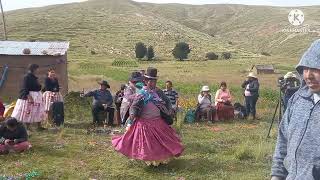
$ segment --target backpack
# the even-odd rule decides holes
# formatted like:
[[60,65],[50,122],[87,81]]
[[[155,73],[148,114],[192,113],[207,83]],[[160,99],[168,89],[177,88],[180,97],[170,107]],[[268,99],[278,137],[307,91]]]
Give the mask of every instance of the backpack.
[[52,119],[54,124],[58,126],[62,125],[64,122],[64,103],[62,102],[53,102],[51,106],[50,107],[50,111],[51,119]]
[[237,115],[239,119],[243,119],[247,117],[248,116],[246,110],[246,108],[244,106],[237,102],[238,103],[234,103],[234,110],[238,112],[238,115]]
[[185,122],[190,123],[194,123],[195,121],[195,110],[191,109],[189,109],[186,114],[184,120]]

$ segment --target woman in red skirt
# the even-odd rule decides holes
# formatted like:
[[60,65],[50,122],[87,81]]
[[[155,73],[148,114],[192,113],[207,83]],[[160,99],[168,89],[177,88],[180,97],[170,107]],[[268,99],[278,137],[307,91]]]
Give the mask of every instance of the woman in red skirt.
[[227,86],[226,82],[221,82],[220,87],[220,88],[216,93],[215,99],[216,111],[216,115],[215,120],[219,121],[222,120],[229,120],[234,118],[234,108],[231,103],[232,97],[230,92],[228,88],[227,90]]
[[184,148],[179,137],[171,126],[166,123],[165,119],[161,116],[162,112],[169,116],[171,112],[171,103],[167,96],[163,92],[162,90],[156,87],[157,77],[157,69],[153,68],[148,68],[146,76],[144,76],[146,80],[146,86],[137,92],[129,111],[130,116],[129,116],[127,132],[121,136],[117,136],[113,137],[112,144],[116,151],[117,151],[131,159],[143,160],[147,165],[159,166],[157,165],[168,163],[170,159],[180,156],[184,149]]

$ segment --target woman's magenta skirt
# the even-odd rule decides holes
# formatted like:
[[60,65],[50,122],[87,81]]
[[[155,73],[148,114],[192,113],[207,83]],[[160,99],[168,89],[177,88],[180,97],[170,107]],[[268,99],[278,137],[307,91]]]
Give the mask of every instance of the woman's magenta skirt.
[[137,119],[127,132],[121,136],[115,136],[112,140],[112,144],[115,150],[132,159],[136,159],[146,161],[153,161],[164,160],[180,156],[184,149],[180,139],[174,129],[167,125],[164,120],[160,118],[152,119]]

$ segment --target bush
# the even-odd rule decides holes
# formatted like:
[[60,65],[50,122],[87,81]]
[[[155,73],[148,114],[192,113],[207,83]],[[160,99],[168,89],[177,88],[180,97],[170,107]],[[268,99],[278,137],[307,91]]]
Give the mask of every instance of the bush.
[[70,92],[64,97],[65,113],[65,119],[66,119],[77,122],[83,122],[91,118],[91,114],[89,109],[91,108],[91,98],[81,98],[80,96],[80,92],[72,92],[74,91]]
[[267,52],[262,52],[261,54],[265,56],[271,56],[271,54]]
[[136,58],[141,59],[145,57],[147,52],[147,49],[144,43],[140,42],[138,42],[135,47],[135,50]]
[[172,52],[172,53],[175,58],[180,60],[181,62],[183,59],[187,59],[188,58],[188,54],[192,51],[191,50],[189,46],[190,45],[184,42],[179,42],[181,43],[177,43],[175,47]]
[[218,55],[213,52],[209,52],[206,54],[206,58],[209,60],[216,60],[220,57]]
[[230,45],[234,44],[230,41],[228,41],[228,44]]
[[155,56],[155,55],[154,51],[153,46],[149,46],[147,50],[147,58],[149,61],[153,59]]
[[225,60],[231,59],[231,57],[232,57],[230,52],[223,52],[222,55],[223,59],[227,59]]
[[96,51],[92,50],[91,51],[91,55],[93,55],[97,54]]

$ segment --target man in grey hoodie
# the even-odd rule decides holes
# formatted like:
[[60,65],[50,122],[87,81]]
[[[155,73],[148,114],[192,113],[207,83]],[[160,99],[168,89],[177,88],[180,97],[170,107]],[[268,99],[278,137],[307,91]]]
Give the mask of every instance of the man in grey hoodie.
[[301,87],[290,99],[288,103],[287,109],[281,122],[275,151],[273,158],[272,171],[271,175],[273,180],[320,180],[320,102],[319,104],[320,96],[320,39],[315,41],[305,53],[296,68],[299,73],[303,76],[304,81]]

